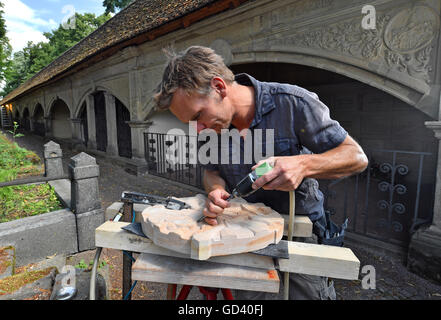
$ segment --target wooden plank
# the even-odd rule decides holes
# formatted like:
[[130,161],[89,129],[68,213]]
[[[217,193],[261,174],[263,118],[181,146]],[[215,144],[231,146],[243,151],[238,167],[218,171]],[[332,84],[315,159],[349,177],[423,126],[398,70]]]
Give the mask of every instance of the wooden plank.
[[165,283],[171,283],[222,288],[246,290],[275,293],[279,291],[279,278],[276,270],[269,270],[223,264],[213,262],[179,258],[175,257],[170,257],[144,253],[139,256],[132,268],[132,277],[134,280]]
[[278,259],[279,267],[280,271],[313,275],[325,276],[333,278],[352,280],[358,280],[360,263],[358,259],[349,248],[322,245],[296,242],[289,242],[288,247],[290,259]]
[[[306,216],[296,215],[294,219],[294,232],[293,237],[310,237],[312,234],[312,228],[313,226],[311,220]],[[107,208],[105,212],[105,220],[110,220],[116,215],[123,204],[122,202],[115,202]],[[141,222],[141,214],[144,209],[151,206],[140,204],[134,204],[135,218],[135,222]],[[285,221],[284,235],[286,236],[288,232],[288,226],[287,228],[289,216],[284,214],[281,214]]]
[[[189,258],[188,255],[176,252],[156,245],[148,238],[142,237],[121,229],[124,226],[128,225],[128,223],[107,221],[96,229],[95,234],[95,246],[100,247],[144,253],[150,253],[154,254],[185,258]],[[229,264],[247,266],[256,268],[271,269],[275,269],[273,259],[270,257],[257,255],[250,253],[242,253],[242,254],[214,257],[212,257],[206,261]]]
[[[296,215],[294,217],[294,225],[293,236],[296,237],[311,237],[312,235],[313,224],[312,223],[308,216]],[[284,227],[284,235],[287,236],[288,234],[288,227],[289,215],[281,214],[282,218],[283,217],[285,222]]]
[[[353,280],[358,279],[360,262],[350,249],[338,247],[304,243],[294,242],[289,242],[288,247],[289,249],[290,259],[278,259],[280,270],[292,273],[297,273],[326,276],[334,278]],[[145,253],[150,253],[184,258],[188,258],[186,255],[157,246],[148,238],[141,237],[120,228],[128,223],[107,221],[95,230],[95,243],[97,247],[101,247]],[[256,255],[251,253],[244,253],[234,255],[213,257],[206,261],[265,269],[274,268],[273,259],[269,257]]]

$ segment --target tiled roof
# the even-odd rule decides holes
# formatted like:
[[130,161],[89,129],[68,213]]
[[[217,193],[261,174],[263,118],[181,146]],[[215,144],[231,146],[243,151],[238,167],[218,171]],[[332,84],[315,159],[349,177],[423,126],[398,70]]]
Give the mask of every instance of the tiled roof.
[[[155,31],[174,22],[181,17],[184,21],[169,30],[170,31],[185,27],[192,23],[224,10],[235,7],[246,1],[243,0],[136,0],[97,29],[68,50],[31,78],[7,95],[0,103],[4,104],[11,101],[15,98],[31,89],[43,84],[91,58],[98,55],[106,50],[139,37],[144,36],[141,42],[151,40],[167,31],[155,35]],[[185,18],[199,12],[203,14],[186,21]]]

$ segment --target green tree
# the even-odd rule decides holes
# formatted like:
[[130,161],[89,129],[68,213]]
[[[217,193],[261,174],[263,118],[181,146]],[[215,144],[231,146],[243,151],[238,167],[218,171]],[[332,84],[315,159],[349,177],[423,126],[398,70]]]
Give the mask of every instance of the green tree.
[[10,55],[12,51],[12,47],[10,46],[9,41],[6,35],[6,24],[4,19],[3,16],[4,13],[2,9],[3,8],[3,4],[4,3],[0,2],[0,83],[4,81],[5,79],[5,72],[7,63],[7,59]]
[[104,0],[103,3],[103,5],[106,9],[104,14],[115,13],[116,9],[122,9],[126,7],[132,0]]
[[104,14],[97,17],[93,14],[89,13],[81,14],[75,13],[75,23],[73,28],[65,28],[61,25],[56,29],[49,32],[45,32],[44,35],[48,40],[47,42],[37,42],[39,43],[28,42],[26,47],[15,53],[6,60],[5,67],[5,85],[0,95],[4,96],[16,88],[25,81],[30,78],[66,51],[99,27],[110,18],[110,14]]

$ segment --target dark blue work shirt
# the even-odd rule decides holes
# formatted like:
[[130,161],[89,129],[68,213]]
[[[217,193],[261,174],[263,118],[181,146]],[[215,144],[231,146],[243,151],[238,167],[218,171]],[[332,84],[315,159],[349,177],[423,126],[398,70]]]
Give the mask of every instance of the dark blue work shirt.
[[[274,129],[274,156],[285,156],[298,155],[302,153],[321,153],[334,148],[341,144],[347,136],[347,132],[342,128],[338,122],[330,118],[328,107],[321,102],[316,94],[294,85],[277,83],[261,82],[246,74],[239,74],[234,78],[239,84],[254,87],[255,97],[255,115],[250,127],[250,132],[254,135],[257,129],[262,129],[261,146],[257,146],[253,141],[253,150],[257,147],[262,149],[263,158],[266,158],[266,129]],[[230,159],[229,164],[208,164],[203,167],[207,170],[219,171],[220,176],[225,180],[230,193],[238,182],[250,172],[252,167],[259,159],[254,159],[251,164],[245,164],[245,157],[244,152],[250,152],[245,148],[242,140],[239,148],[233,149],[233,144],[230,140],[228,147]],[[323,204],[323,195],[318,188],[318,183],[315,179],[305,178],[296,191],[296,214],[308,215],[313,222],[320,218],[324,213]],[[244,199],[251,203],[261,202],[280,213],[289,214],[289,192],[261,189]],[[232,155],[236,154],[240,151],[240,164],[232,164]],[[219,155],[222,150],[219,146]]]

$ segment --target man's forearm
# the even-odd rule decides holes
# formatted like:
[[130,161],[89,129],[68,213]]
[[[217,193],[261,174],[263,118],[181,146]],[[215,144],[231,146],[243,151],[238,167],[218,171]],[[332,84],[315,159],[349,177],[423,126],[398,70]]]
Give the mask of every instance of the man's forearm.
[[203,179],[203,185],[206,192],[209,193],[214,190],[217,189],[224,189],[225,191],[226,184],[223,178],[220,177],[218,172],[216,171],[212,171],[204,170]]
[[343,143],[336,148],[333,149],[321,154],[304,155],[307,168],[306,176],[308,177],[320,179],[335,179],[351,175],[352,174],[361,172],[367,167],[367,158],[362,149],[352,138],[348,137]]

